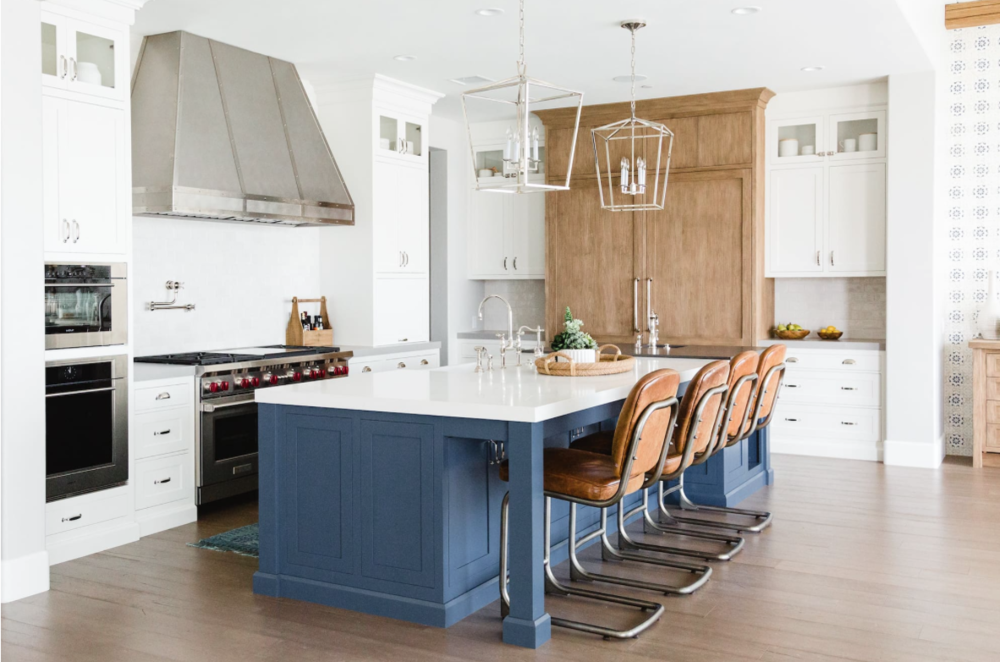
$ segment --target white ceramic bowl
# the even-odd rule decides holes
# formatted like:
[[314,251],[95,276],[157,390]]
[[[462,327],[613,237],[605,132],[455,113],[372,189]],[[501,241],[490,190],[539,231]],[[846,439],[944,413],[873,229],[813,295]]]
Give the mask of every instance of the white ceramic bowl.
[[79,81],[91,84],[102,85],[102,76],[97,64],[92,62],[81,61],[76,63],[76,74]]

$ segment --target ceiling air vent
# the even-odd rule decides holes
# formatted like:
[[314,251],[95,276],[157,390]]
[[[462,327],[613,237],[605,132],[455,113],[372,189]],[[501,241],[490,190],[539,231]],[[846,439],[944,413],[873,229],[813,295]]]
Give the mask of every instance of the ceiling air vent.
[[494,82],[492,79],[478,75],[473,75],[464,77],[449,79],[450,81],[459,85],[467,86],[468,85],[483,85],[487,83]]

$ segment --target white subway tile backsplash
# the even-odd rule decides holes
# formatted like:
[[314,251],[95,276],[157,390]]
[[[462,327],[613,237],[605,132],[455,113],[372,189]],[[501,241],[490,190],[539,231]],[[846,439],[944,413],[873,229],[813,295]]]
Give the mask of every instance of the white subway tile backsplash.
[[[495,294],[500,295],[510,303],[513,309],[513,320],[515,330],[523,325],[534,327],[545,325],[545,293],[544,280],[497,280],[495,281],[485,281],[484,290],[486,295]],[[490,302],[484,310],[484,320],[479,327],[485,329],[506,329],[507,323],[506,309],[498,302]]]
[[775,278],[775,323],[795,323],[814,331],[832,324],[845,333],[844,337],[881,339],[885,337],[886,321],[886,301],[885,278],[874,277],[870,278]]

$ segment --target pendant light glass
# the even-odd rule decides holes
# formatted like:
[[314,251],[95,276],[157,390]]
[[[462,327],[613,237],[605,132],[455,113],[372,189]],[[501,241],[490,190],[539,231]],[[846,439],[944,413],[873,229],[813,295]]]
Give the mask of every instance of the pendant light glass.
[[[484,191],[523,193],[568,190],[582,108],[583,93],[527,77],[524,53],[524,0],[519,1],[519,56],[516,76],[464,92],[461,96],[463,111],[471,150],[476,189]],[[563,108],[569,106],[568,112],[576,112],[572,141],[565,145],[566,154],[545,153],[543,129],[537,119],[532,119],[532,111],[549,108]],[[545,161],[566,163],[565,180],[546,184]],[[494,150],[483,150],[483,140],[476,141],[477,126],[482,134],[483,126],[502,127],[504,135],[488,141]],[[483,161],[483,154],[495,154],[496,159]]]
[[673,138],[673,134],[665,125],[636,117],[635,81],[635,57],[636,31],[647,25],[641,21],[627,21],[620,25],[631,32],[631,117],[592,130],[594,153],[602,209],[614,211],[662,210],[664,206]]

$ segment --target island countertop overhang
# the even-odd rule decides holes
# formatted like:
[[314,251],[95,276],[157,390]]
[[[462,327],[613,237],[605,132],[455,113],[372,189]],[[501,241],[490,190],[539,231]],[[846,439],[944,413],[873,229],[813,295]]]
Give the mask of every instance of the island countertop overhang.
[[513,367],[475,374],[472,363],[427,370],[407,370],[353,375],[346,379],[335,379],[257,391],[255,396],[257,403],[302,407],[309,407],[534,423],[624,399],[640,377],[654,370],[666,368],[677,370],[682,383],[690,380],[710,360],[670,358],[637,358],[635,368],[627,373],[597,377],[555,377],[538,374],[531,366]]

